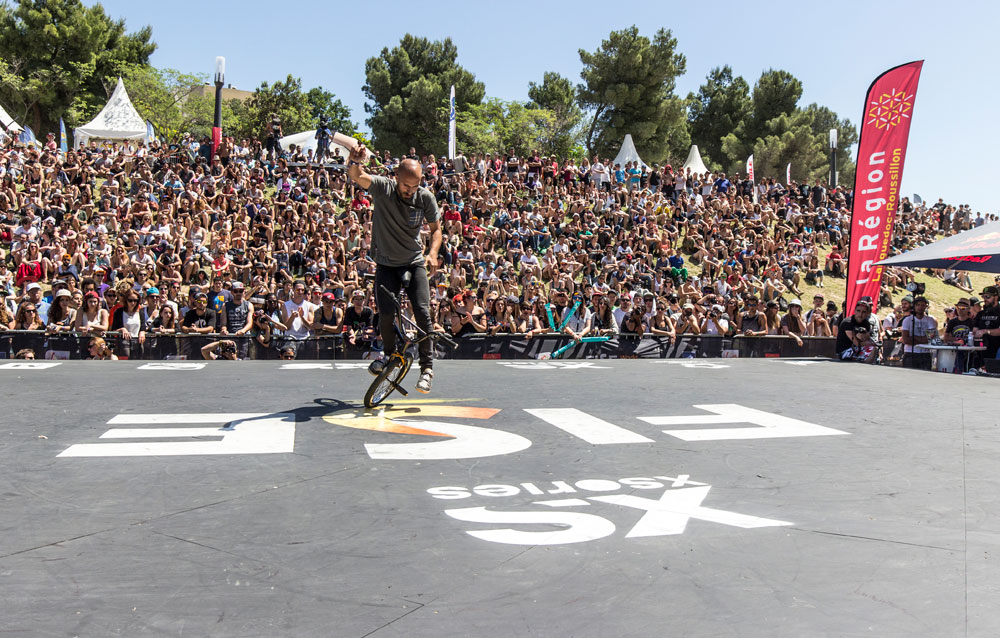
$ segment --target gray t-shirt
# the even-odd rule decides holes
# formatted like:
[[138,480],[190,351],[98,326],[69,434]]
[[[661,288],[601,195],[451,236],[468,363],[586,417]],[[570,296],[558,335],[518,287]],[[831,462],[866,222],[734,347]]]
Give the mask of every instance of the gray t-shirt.
[[420,230],[424,222],[433,223],[439,221],[439,210],[433,194],[427,189],[422,187],[418,188],[413,204],[406,203],[397,193],[395,180],[380,176],[372,176],[368,191],[372,197],[374,208],[372,228],[373,240],[373,256],[377,264],[396,267],[401,266],[420,265],[424,263],[423,250],[419,237]]

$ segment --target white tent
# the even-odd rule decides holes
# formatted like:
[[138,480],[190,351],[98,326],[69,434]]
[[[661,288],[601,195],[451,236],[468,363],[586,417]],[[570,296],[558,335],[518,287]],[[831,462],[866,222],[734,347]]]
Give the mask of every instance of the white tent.
[[92,121],[85,125],[74,129],[74,142],[77,147],[84,146],[90,138],[117,140],[126,139],[143,139],[148,141],[146,123],[136,110],[127,93],[123,81],[119,78],[116,88],[108,102],[101,111]]
[[620,150],[612,164],[618,164],[623,167],[629,162],[638,162],[639,166],[644,167],[648,166],[640,159],[630,134],[626,134]]
[[[279,143],[282,149],[287,151],[292,144],[301,149],[304,154],[311,150],[315,151],[317,147],[316,129],[293,134],[280,138]],[[333,141],[333,132],[331,132],[330,142],[328,148],[328,154],[325,160],[326,162],[332,156],[338,148],[341,156],[345,162],[349,155],[349,149]]]
[[703,162],[697,145],[691,145],[687,159],[682,167],[685,171],[689,168],[693,174],[699,174],[708,173],[709,171]]
[[19,133],[23,131],[23,128],[15,122],[2,106],[0,106],[0,124],[2,124],[3,128],[10,133]]

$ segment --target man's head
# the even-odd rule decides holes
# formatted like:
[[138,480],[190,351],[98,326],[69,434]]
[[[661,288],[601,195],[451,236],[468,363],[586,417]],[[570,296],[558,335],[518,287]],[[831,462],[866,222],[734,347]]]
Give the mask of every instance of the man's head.
[[998,305],[1000,294],[1000,287],[990,285],[992,286],[986,286],[981,292],[984,307],[993,307]]
[[969,299],[965,298],[960,298],[957,302],[955,306],[955,310],[957,315],[960,319],[964,319],[968,318],[969,313],[971,305]]
[[918,317],[922,317],[926,311],[928,305],[928,301],[925,297],[921,296],[914,297],[913,307],[913,311]]
[[403,200],[408,202],[412,201],[419,187],[422,177],[422,166],[418,161],[411,159],[405,159],[396,167],[397,187],[397,191],[399,195]]
[[862,300],[857,302],[855,307],[854,316],[856,320],[867,320],[871,313],[871,304],[866,300]]

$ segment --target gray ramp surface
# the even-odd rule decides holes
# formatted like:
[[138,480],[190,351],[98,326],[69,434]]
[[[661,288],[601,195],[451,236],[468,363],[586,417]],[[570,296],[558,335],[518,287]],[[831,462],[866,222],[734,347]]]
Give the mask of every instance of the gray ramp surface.
[[355,362],[1,362],[0,381],[8,397],[0,437],[0,634],[14,636],[422,637],[427,636],[718,637],[1000,636],[1000,574],[991,566],[999,538],[997,380],[819,361],[764,360],[662,361],[438,361],[432,394],[393,395],[382,409],[364,411],[360,400],[372,377]]

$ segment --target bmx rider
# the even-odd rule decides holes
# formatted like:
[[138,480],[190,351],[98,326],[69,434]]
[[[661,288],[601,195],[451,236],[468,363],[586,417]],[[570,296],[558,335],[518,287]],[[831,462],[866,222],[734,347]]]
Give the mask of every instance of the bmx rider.
[[[365,145],[360,144],[349,152],[348,177],[370,193],[373,204],[372,229],[374,259],[376,263],[375,282],[376,301],[379,312],[379,330],[387,356],[395,351],[396,335],[393,326],[395,311],[393,303],[381,286],[398,295],[402,287],[404,273],[410,271],[412,275],[406,291],[411,303],[416,325],[428,335],[434,330],[430,316],[428,270],[433,274],[437,266],[437,255],[442,242],[438,207],[433,193],[420,185],[422,178],[422,166],[417,160],[405,159],[396,167],[396,179],[368,174],[362,163],[366,157]],[[433,375],[433,346],[430,338],[419,343],[419,363],[421,371],[416,388],[421,394],[430,392]],[[419,233],[425,222],[431,233],[429,250],[425,261]],[[385,365],[384,360],[375,360],[368,368],[372,374],[379,374]]]

